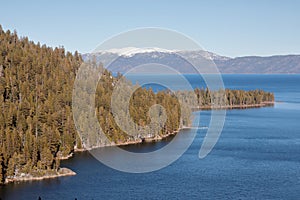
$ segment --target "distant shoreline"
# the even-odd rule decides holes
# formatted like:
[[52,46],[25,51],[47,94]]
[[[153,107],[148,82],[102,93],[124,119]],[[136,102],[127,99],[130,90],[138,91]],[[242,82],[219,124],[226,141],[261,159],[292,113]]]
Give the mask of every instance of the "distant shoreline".
[[275,101],[265,101],[267,102],[262,102],[259,104],[249,104],[235,105],[217,106],[201,106],[193,108],[193,111],[204,110],[223,110],[240,109],[257,108],[273,106],[275,103]]

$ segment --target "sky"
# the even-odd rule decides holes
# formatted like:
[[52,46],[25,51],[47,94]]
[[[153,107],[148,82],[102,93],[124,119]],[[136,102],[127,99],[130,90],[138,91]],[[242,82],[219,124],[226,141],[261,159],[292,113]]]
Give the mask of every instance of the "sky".
[[192,38],[204,49],[224,56],[235,57],[249,55],[263,56],[285,54],[300,54],[300,1],[294,0],[226,0],[204,0],[169,1],[163,0],[88,0],[83,1],[69,0],[51,0],[21,1],[10,0],[1,2],[0,11],[0,23],[3,29],[17,30],[18,35],[27,36],[34,41],[54,47],[63,46],[70,51],[77,50],[82,53],[90,52],[103,41],[121,32],[144,27],[157,27],[175,30]]

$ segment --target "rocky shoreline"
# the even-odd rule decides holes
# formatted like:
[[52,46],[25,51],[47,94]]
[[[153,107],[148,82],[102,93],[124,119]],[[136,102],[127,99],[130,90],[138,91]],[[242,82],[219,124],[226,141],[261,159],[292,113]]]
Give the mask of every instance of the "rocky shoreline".
[[[97,146],[90,148],[77,149],[76,147],[74,150],[74,152],[80,152],[87,151],[98,148],[116,146],[123,146],[135,144],[139,144],[145,142],[156,142],[166,138],[170,136],[175,135],[181,130],[191,128],[189,127],[182,127],[175,131],[174,131],[162,136],[158,135],[154,137],[138,139],[138,140],[131,141],[127,141],[122,143],[118,143],[106,144]],[[259,104],[240,105],[224,106],[214,106],[216,107],[210,106],[200,106],[196,108],[193,109],[193,111],[204,110],[213,110],[232,109],[239,109],[256,108],[272,106],[274,106],[275,102],[269,101],[271,102],[263,102]],[[71,153],[68,157],[68,158],[72,157],[72,155]]]
[[13,182],[33,181],[40,180],[49,179],[66,176],[71,176],[76,175],[76,173],[70,169],[66,168],[60,168],[58,171],[53,174],[48,174],[41,176],[33,176],[29,174],[23,174],[23,173],[17,176],[12,177],[8,178],[6,178],[5,183],[5,184]]
[[[99,148],[105,147],[120,146],[124,146],[136,144],[140,144],[145,142],[149,143],[152,142],[156,142],[164,139],[170,136],[175,135],[181,130],[183,129],[187,129],[189,127],[182,127],[175,131],[167,133],[167,134],[162,136],[158,135],[154,137],[145,138],[141,138],[137,140],[122,142],[124,143],[116,143],[101,145],[90,148],[81,148],[83,149],[74,148],[74,152],[80,152],[87,151]],[[71,153],[68,157],[72,157]]]
[[[87,151],[98,148],[114,146],[123,146],[135,144],[139,144],[145,142],[156,142],[177,134],[180,130],[184,129],[188,129],[190,127],[181,127],[176,131],[170,132],[165,135],[162,136],[158,135],[154,137],[146,138],[139,138],[138,140],[128,141],[121,143],[114,143],[96,146],[91,148],[85,148],[79,149],[75,147],[73,152],[80,152]],[[24,174],[10,178],[6,178],[5,183],[17,182],[22,181],[31,181],[48,179],[60,177],[65,176],[71,176],[76,175],[76,173],[70,169],[66,168],[61,168],[54,174],[47,174],[43,176],[38,176],[36,177],[28,174]],[[232,109],[238,109],[257,108],[261,107],[274,106],[275,102],[263,102],[259,104],[242,105],[222,106],[214,106],[216,107],[210,106],[200,106],[196,108],[192,109],[195,111],[202,110],[211,110]],[[72,153],[68,155],[63,157],[60,157],[60,160],[65,160],[71,158],[74,154]]]
[[274,106],[275,102],[273,101],[265,101],[267,102],[262,102],[259,104],[250,104],[234,105],[217,106],[200,106],[193,108],[194,111],[201,110],[214,110],[235,109],[239,109],[256,108],[265,107]]

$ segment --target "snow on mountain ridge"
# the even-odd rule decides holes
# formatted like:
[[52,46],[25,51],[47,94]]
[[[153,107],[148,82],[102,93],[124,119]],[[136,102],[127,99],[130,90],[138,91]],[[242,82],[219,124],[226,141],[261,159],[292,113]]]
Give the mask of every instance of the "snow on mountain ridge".
[[171,50],[159,48],[158,47],[144,48],[130,47],[127,47],[123,48],[116,48],[95,52],[95,54],[105,55],[103,54],[116,54],[119,56],[127,57],[131,57],[137,54],[152,53],[156,53],[154,52],[161,53],[178,54],[190,56],[195,57],[199,56],[199,55],[207,59],[216,60],[214,59],[225,60],[231,59],[230,58],[213,53],[208,51],[200,50],[179,50],[175,49]]
[[151,48],[144,48],[131,47],[127,47],[123,48],[118,48],[120,49],[115,48],[107,50],[97,52],[103,54],[107,53],[118,54],[119,56],[130,57],[134,56],[135,54],[142,53],[163,52],[161,53],[172,53],[176,51],[172,50],[169,50],[155,47]]

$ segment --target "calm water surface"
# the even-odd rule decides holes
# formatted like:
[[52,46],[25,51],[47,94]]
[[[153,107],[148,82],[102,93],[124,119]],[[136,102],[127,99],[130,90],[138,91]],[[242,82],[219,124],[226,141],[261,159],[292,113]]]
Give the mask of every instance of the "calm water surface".
[[[263,89],[268,91],[275,92],[277,103],[272,107],[242,110],[228,110],[225,125],[221,136],[213,151],[205,158],[200,160],[198,156],[199,150],[209,122],[210,111],[203,111],[194,113],[195,117],[200,117],[202,129],[199,130],[193,143],[181,158],[169,166],[159,171],[143,174],[132,174],[120,172],[109,168],[95,160],[88,152],[76,153],[73,158],[62,162],[62,166],[67,167],[75,171],[78,175],[70,177],[63,177],[49,180],[10,184],[0,188],[0,198],[5,199],[35,199],[39,196],[43,199],[129,199],[255,199],[300,199],[300,75],[223,75],[226,88],[243,89]],[[147,144],[126,146],[125,149],[136,152],[152,151],[165,145],[168,140],[162,142]],[[193,86],[202,87],[203,83],[199,82],[196,76],[188,75],[187,77]],[[192,136],[187,129],[180,133],[180,139],[186,139]],[[135,82],[134,76],[130,78]]]

